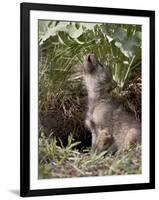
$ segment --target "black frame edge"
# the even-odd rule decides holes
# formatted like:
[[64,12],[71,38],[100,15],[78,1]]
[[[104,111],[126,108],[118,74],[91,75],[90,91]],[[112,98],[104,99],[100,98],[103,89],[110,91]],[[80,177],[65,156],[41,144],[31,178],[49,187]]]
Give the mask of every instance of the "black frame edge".
[[29,192],[30,188],[30,182],[29,178],[30,174],[30,157],[29,150],[30,152],[30,147],[29,142],[30,144],[29,127],[29,108],[29,66],[29,15],[29,9],[26,8],[26,4],[21,4],[20,7],[20,26],[21,24],[20,31],[20,82],[20,196],[24,197],[25,195],[26,197]]
[[66,12],[64,11],[71,12],[86,13],[103,14],[113,15],[112,14],[118,15],[122,15],[127,16],[127,15],[136,16],[148,16],[152,15],[154,11],[150,10],[129,9],[117,8],[102,7],[84,6],[71,5],[53,4],[37,3],[33,3],[23,2],[22,5],[28,9],[33,10],[42,10],[53,11],[57,11]]
[[139,184],[132,184],[116,185],[100,186],[84,187],[68,188],[50,189],[34,190],[30,190],[25,196],[25,197],[38,196],[42,196],[59,195],[64,195],[75,194],[92,193],[109,192],[129,191],[135,190],[139,190],[154,189],[153,185],[149,183],[143,183]]
[[153,11],[151,12],[150,21],[150,133],[154,133],[152,134],[150,134],[150,182],[154,189],[155,187],[155,11]]

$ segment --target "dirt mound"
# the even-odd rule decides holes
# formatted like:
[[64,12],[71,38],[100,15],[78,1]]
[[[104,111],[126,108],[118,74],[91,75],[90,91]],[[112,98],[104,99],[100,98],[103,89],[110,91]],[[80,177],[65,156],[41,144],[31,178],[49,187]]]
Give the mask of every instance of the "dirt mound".
[[82,148],[87,147],[91,145],[91,135],[89,131],[84,127],[85,109],[85,99],[79,99],[81,100],[77,103],[76,101],[72,102],[65,101],[65,108],[62,107],[58,105],[59,106],[54,106],[54,108],[50,109],[47,111],[39,113],[39,133],[44,132],[46,136],[52,135],[57,137],[61,139],[64,145],[68,144],[67,143],[67,139],[69,134],[72,134],[75,141],[81,141],[81,143],[78,148]]

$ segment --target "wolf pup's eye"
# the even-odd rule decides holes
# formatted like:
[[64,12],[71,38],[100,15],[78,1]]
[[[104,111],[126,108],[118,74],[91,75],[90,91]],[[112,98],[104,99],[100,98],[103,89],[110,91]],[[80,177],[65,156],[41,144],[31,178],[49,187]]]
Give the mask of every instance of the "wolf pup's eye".
[[104,66],[100,63],[99,62],[100,67],[104,68]]

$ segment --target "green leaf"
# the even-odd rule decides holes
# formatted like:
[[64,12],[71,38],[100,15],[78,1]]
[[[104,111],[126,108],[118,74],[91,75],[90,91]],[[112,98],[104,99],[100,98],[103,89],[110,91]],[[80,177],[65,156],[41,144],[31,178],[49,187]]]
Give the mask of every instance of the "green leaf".
[[75,26],[78,30],[80,28],[80,24],[79,23],[75,23]]
[[72,42],[74,42],[73,38],[70,37],[69,34],[63,31],[60,31],[58,32],[59,40],[62,44],[64,44],[68,46],[72,44]]
[[55,27],[61,22],[57,21],[55,23]]

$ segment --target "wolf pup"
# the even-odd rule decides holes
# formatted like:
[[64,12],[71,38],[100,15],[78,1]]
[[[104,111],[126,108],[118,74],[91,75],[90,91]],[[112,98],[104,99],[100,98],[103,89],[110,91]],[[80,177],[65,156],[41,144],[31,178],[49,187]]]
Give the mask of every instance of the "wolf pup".
[[137,144],[141,142],[141,126],[140,122],[135,119],[131,113],[126,112],[122,106],[117,104],[111,97],[110,92],[112,90],[116,87],[116,82],[112,78],[112,76],[108,68],[99,63],[95,55],[96,54],[89,54],[85,57],[81,66],[82,70],[82,75],[84,84],[86,88],[88,95],[88,109],[86,114],[85,123],[86,127],[89,129],[92,135],[92,150],[97,151],[95,152],[100,152],[104,150],[124,150]]

